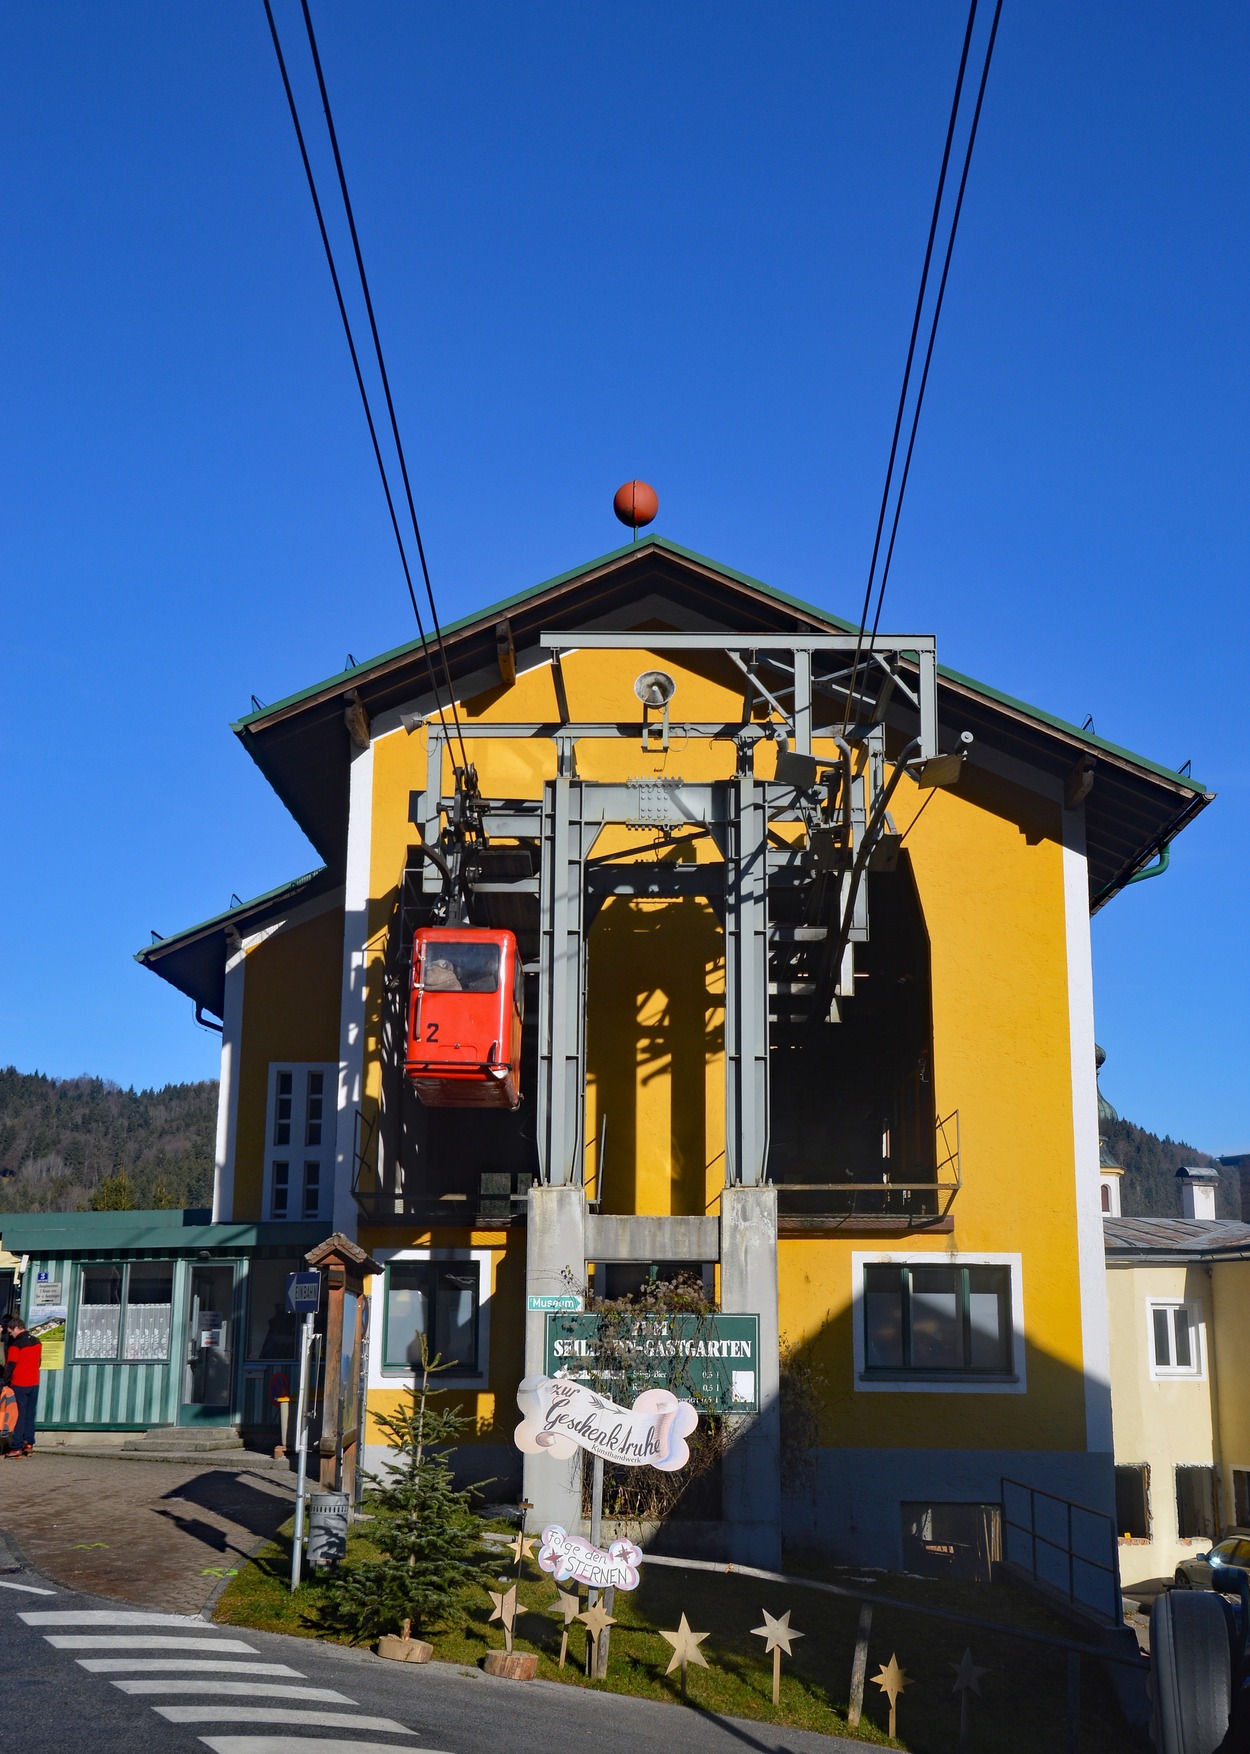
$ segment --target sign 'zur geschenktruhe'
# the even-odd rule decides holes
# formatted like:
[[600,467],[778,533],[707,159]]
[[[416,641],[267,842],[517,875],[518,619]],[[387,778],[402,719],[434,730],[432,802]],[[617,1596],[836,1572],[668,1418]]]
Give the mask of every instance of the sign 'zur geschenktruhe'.
[[632,1467],[649,1465],[667,1473],[684,1467],[690,1456],[686,1439],[697,1427],[698,1415],[692,1404],[663,1389],[646,1389],[629,1408],[622,1407],[574,1381],[540,1375],[524,1378],[517,1390],[518,1405],[524,1417],[513,1438],[521,1452],[568,1459],[579,1447],[607,1461]]

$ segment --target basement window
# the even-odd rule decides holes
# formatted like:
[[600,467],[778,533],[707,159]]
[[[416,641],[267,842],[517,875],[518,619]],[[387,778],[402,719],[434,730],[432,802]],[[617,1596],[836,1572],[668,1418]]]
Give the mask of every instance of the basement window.
[[1116,1526],[1117,1534],[1122,1538],[1138,1540],[1150,1540],[1149,1467],[1144,1465],[1117,1465],[1114,1470],[1115,1482]]
[[1232,1473],[1234,1502],[1234,1522],[1237,1527],[1250,1527],[1250,1470],[1234,1469]]
[[1176,1481],[1177,1530],[1179,1539],[1215,1538],[1214,1488],[1214,1470],[1211,1466],[1178,1465],[1175,1471]]

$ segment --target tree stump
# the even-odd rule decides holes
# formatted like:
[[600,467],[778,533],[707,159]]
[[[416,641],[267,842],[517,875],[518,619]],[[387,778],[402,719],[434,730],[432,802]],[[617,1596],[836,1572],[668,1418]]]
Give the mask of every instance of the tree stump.
[[530,1680],[536,1678],[538,1657],[533,1653],[509,1652],[502,1650],[491,1650],[485,1656],[482,1664],[485,1674],[515,1680]]
[[394,1636],[384,1636],[379,1639],[377,1648],[379,1656],[396,1661],[422,1663],[430,1661],[433,1655],[433,1645],[423,1640]]

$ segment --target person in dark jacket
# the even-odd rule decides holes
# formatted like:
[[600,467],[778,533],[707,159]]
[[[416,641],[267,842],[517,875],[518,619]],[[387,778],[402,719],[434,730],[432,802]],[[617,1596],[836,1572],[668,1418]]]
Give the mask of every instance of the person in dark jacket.
[[18,1405],[18,1420],[13,1435],[9,1458],[28,1456],[34,1449],[37,1406],[40,1382],[42,1345],[17,1318],[9,1318],[2,1386],[12,1389]]

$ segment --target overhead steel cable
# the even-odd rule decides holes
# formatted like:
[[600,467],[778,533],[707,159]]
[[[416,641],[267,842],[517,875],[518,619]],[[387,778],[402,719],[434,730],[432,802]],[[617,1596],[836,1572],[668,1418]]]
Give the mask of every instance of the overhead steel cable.
[[308,1],[300,0],[344,207],[350,231],[359,279],[367,313],[390,422],[393,441],[398,459],[437,645],[447,687],[449,704],[464,765],[468,763],[444,641],[438,615],[401,437],[352,205]]
[[884,485],[842,723],[843,733],[851,721],[860,661],[872,598],[878,560],[907,400],[909,386],[949,164],[979,0],[971,0],[932,214]]
[[930,330],[893,517],[891,532],[879,585],[877,602],[869,644],[870,652],[879,627],[882,604],[889,575],[916,438],[958,227],[1002,8],[1003,0],[997,0],[978,89]]
[[412,578],[411,571],[353,334],[296,103],[270,2],[263,0],[265,11],[296,136],[365,416],[407,587],[417,624],[428,675],[442,722],[440,690]]

